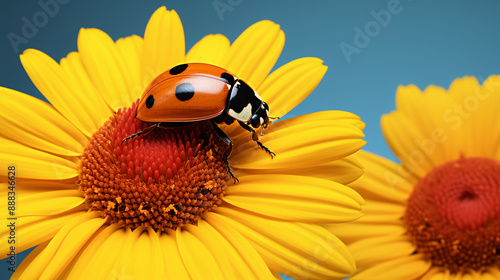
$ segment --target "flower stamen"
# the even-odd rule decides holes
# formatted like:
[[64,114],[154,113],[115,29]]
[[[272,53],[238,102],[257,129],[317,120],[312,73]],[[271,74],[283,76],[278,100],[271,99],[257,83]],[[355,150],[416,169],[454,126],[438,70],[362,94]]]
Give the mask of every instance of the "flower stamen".
[[405,220],[409,234],[417,245],[417,250],[425,254],[436,266],[444,266],[454,272],[470,269],[480,270],[490,265],[500,263],[500,207],[500,163],[494,160],[486,158],[462,158],[458,160],[445,164],[434,169],[419,181],[408,201],[405,216]]
[[188,224],[196,224],[201,215],[219,205],[229,178],[222,158],[227,145],[217,136],[208,122],[198,122],[174,128],[157,128],[148,133],[122,143],[122,139],[150,125],[135,118],[137,102],[129,109],[120,110],[103,125],[92,137],[82,156],[79,177],[79,189],[85,194],[86,204],[90,210],[99,211],[102,217],[107,217],[110,224],[116,223],[133,228],[141,226],[149,226],[159,231],[169,228],[173,229]]

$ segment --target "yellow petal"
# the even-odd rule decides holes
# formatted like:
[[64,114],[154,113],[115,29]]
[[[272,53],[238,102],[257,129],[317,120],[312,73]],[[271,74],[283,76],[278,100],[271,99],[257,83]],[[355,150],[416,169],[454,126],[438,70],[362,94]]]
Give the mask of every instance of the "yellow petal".
[[236,272],[240,269],[248,273],[249,270],[246,264],[240,259],[238,254],[230,244],[203,220],[200,220],[196,226],[192,226],[188,225],[186,229],[203,243],[211,253],[219,267],[224,268],[220,270],[223,275],[223,279],[239,279]]
[[[426,137],[420,133],[417,127],[414,126],[406,117],[402,116],[395,118],[389,119],[383,116],[381,121],[387,138],[392,137],[393,140],[386,139],[392,148],[396,156],[401,159],[403,165],[412,173],[419,177],[423,177],[428,172],[433,169],[434,165],[431,158],[430,158],[413,144],[413,139],[418,139],[417,142]],[[397,134],[397,137],[391,136]]]
[[178,15],[174,10],[168,12],[165,7],[159,7],[151,17],[147,25],[145,32],[144,39],[142,63],[142,74],[143,86],[147,86],[158,75],[174,66],[184,62],[185,58],[185,43],[183,27]]
[[282,280],[283,278],[279,272],[275,271],[272,272],[273,274],[274,279],[278,280]]
[[141,97],[144,89],[143,85],[144,81],[142,81],[142,72],[141,63],[143,47],[143,39],[135,34],[131,36],[119,39],[116,42],[116,47],[121,56],[122,61],[125,63],[125,67],[124,71],[129,72],[125,75],[130,79],[129,84],[130,87],[129,90],[133,100]]
[[273,174],[269,175],[240,176],[240,183],[227,189],[223,200],[240,208],[276,219],[309,223],[333,223],[353,220],[362,216],[361,205],[365,202],[360,195],[348,187],[328,180],[301,176]]
[[[95,257],[98,251],[100,251],[105,241],[107,241],[110,236],[121,227],[119,224],[112,224],[108,226],[101,227],[101,231],[95,234],[89,242],[87,242],[81,250],[79,256],[75,257],[70,265],[69,264],[62,276],[62,278],[69,279],[74,279],[78,276],[83,275],[89,275],[84,272],[90,270],[89,265]],[[104,265],[100,265],[99,268],[103,268]],[[106,269],[111,270],[111,268],[109,267]],[[110,254],[110,259],[112,259]]]
[[365,173],[356,181],[350,184],[350,186],[361,194],[365,198],[369,200],[392,202],[398,203],[402,205],[405,204],[415,185],[417,184],[418,180],[413,174],[404,169],[399,165],[389,160],[377,155],[364,151],[358,151],[354,156],[365,167]]
[[[44,270],[40,278],[52,279],[56,279],[64,270],[83,246],[96,232],[104,223],[106,219],[96,218],[85,222],[75,227],[59,244],[55,244],[54,246],[58,246],[57,250]],[[48,246],[48,247],[52,246],[52,240]],[[45,249],[49,251],[49,248]]]
[[[48,277],[46,279],[53,279],[63,272],[65,266],[70,262],[72,258],[96,230],[104,223],[103,219],[97,217],[97,213],[93,212],[88,212],[75,217],[75,218],[61,228],[51,240],[44,250],[37,255],[25,270],[16,270],[16,274],[20,275],[20,279],[37,279],[41,277]],[[50,264],[54,261],[54,265]]]
[[21,273],[21,272],[25,270],[41,252],[46,248],[49,243],[49,241],[45,241],[47,242],[42,243],[37,246],[30,252],[28,256],[26,256],[16,269],[16,272],[12,275],[11,280],[16,280],[20,279]]
[[317,58],[309,57],[305,57],[287,63],[271,73],[257,89],[263,100],[269,104],[271,116],[282,117],[304,100],[317,86],[322,79],[327,70],[328,66],[322,65],[323,61]]
[[[19,217],[17,220],[16,235],[23,237],[17,240],[16,241],[16,250],[19,252],[26,250],[53,238],[56,233],[65,225],[71,221],[79,217],[84,213],[80,212],[73,212],[55,216],[41,216]],[[0,228],[0,240],[6,243],[10,230],[7,226]],[[7,246],[0,246],[0,252],[4,257],[7,252]],[[7,225],[7,219],[0,220],[3,224]]]
[[[60,190],[56,191],[52,191],[36,192],[28,194],[21,193],[16,197],[18,206],[16,209],[16,216],[20,217],[32,215],[56,215],[73,209],[82,204],[83,204],[84,200],[83,194],[77,190]],[[7,208],[7,202],[0,202],[0,207]],[[7,184],[0,184],[2,188],[7,189]]]
[[490,280],[499,279],[500,275],[500,269],[496,267],[488,267],[481,275],[482,278],[480,279],[485,279]]
[[67,190],[69,189],[74,190],[75,188],[76,178],[65,180],[46,180],[32,179],[16,178],[16,187],[18,191],[27,192],[39,192],[46,191]]
[[283,48],[285,40],[285,36],[279,25],[267,20],[263,20],[254,24],[246,29],[235,41],[231,46],[228,52],[225,56],[221,64],[227,69],[249,84],[254,89],[258,87],[271,70],[276,62]]
[[465,77],[454,80],[451,84],[448,91],[450,96],[454,101],[453,108],[453,113],[446,115],[448,117],[461,119],[460,123],[456,122],[454,127],[457,131],[461,131],[464,138],[462,141],[462,152],[469,157],[490,157],[494,152],[498,150],[498,144],[500,124],[493,116],[498,113],[500,101],[500,80],[497,75],[497,84],[490,82],[494,80],[494,76],[485,86],[481,86],[475,77]]
[[403,258],[412,254],[415,250],[415,245],[405,236],[382,236],[364,239],[363,239],[348,245],[349,250],[351,251],[356,261],[358,268],[365,268],[377,265],[377,264],[396,259]]
[[230,160],[230,165],[236,168],[257,169],[275,169],[296,168],[300,165],[319,165],[343,158],[350,155],[361,148],[366,143],[362,139],[364,135],[361,130],[354,125],[336,121],[314,121],[292,125],[287,125],[289,120],[280,121],[280,126],[272,127],[267,130],[269,130],[264,136],[260,137],[260,141],[268,148],[276,154],[273,159],[259,148],[255,142],[250,140],[251,135],[245,135],[246,139],[245,143],[236,142]]
[[344,111],[331,110],[327,111],[323,111],[302,115],[285,120],[274,123],[271,126],[274,130],[283,126],[290,126],[299,125],[305,123],[325,120],[334,121],[344,124],[348,124],[352,125],[356,127],[360,130],[364,130],[365,124],[360,119],[360,117],[352,113]]
[[343,111],[336,111],[333,110],[329,111],[323,111],[301,115],[291,118],[272,123],[268,129],[264,131],[264,134],[267,134],[277,130],[283,129],[287,127],[293,127],[301,125],[313,126],[318,125],[318,122],[325,121],[325,125],[328,125],[334,122],[340,125],[346,125],[354,127],[361,131],[364,129],[365,125],[360,119],[360,117],[352,113]]
[[[275,137],[272,134],[276,131],[281,131],[285,129],[289,129],[293,131],[298,126],[314,127],[319,125],[319,127],[326,127],[332,124],[336,124],[349,127],[360,134],[365,125],[357,115],[348,112],[340,111],[320,111],[322,112],[311,113],[272,123],[269,128],[264,131],[264,136],[260,137],[261,142],[263,142],[263,138],[273,139]],[[247,147],[252,147],[255,143],[250,141],[250,133],[239,126],[234,124],[232,125],[221,125],[224,131],[233,141],[235,146],[234,149],[238,152],[245,152]],[[317,166],[331,162],[332,161],[320,162],[316,160],[309,162],[311,166]],[[300,167],[300,168],[308,166],[307,162],[302,161]],[[240,146],[242,141],[246,143],[246,147]],[[255,158],[255,154],[251,154],[251,158]],[[293,169],[293,167],[287,167],[283,169]],[[271,172],[279,168],[273,168]],[[253,150],[247,151],[252,153]],[[270,166],[266,169],[269,170]]]
[[58,63],[42,52],[32,49],[28,49],[20,57],[23,65],[30,78],[37,87],[56,109],[87,136],[90,137],[98,128],[97,122],[102,120],[94,120],[94,116],[101,114],[95,111],[95,107],[99,108],[102,104],[94,104],[93,98],[89,98],[93,92],[88,93],[77,87],[78,83],[74,82],[73,78],[64,71]]
[[206,36],[199,41],[190,49],[186,56],[186,62],[199,62],[211,64],[221,66],[222,60],[226,56],[230,46],[230,42],[224,35],[218,34],[211,34]]
[[[481,101],[481,110],[485,115],[490,116],[498,111],[498,104],[500,104],[500,75],[492,75],[485,80],[479,90],[475,92],[475,96]],[[477,125],[481,127],[486,127],[485,130],[490,132],[489,137],[484,138],[482,133],[476,136],[478,138],[485,143],[484,145],[483,151],[479,151],[483,154],[488,154],[490,147],[492,147],[493,152],[491,153],[495,159],[500,160],[500,148],[497,143],[497,139],[500,139],[500,120],[494,118],[489,120],[492,122],[481,122]]]
[[[143,242],[147,242],[150,246],[150,250],[149,266],[150,268],[149,275],[144,275],[149,277],[149,279],[158,279],[163,278],[165,274],[164,270],[163,251],[161,250],[161,246],[159,237],[159,233],[155,232],[150,226],[147,230],[148,232],[147,238],[143,237]],[[144,251],[139,243],[135,248],[135,253],[139,256]]]
[[70,156],[77,156],[81,154],[87,139],[75,126],[61,115],[50,105],[38,99],[16,91],[0,87],[0,94],[2,98],[0,105],[0,120],[3,129],[0,132],[1,136],[34,148],[56,154]]
[[161,279],[164,272],[162,252],[159,250],[160,244],[157,234],[154,230],[145,228],[136,228],[130,235],[124,245],[122,252],[115,265],[113,270],[120,274],[117,278],[130,276],[139,279]]
[[78,175],[76,170],[77,165],[73,162],[51,154],[37,150],[31,148],[9,140],[0,138],[0,167],[3,170],[7,170],[8,166],[14,165],[18,171],[15,177],[22,178],[45,179],[56,179],[61,180],[75,177]]
[[[74,94],[81,98],[86,97],[87,99],[84,104],[80,104],[80,107],[74,107],[74,110],[79,110],[81,109],[92,117],[95,127],[101,127],[104,122],[112,115],[112,111],[110,107],[107,103],[104,97],[93,83],[82,62],[80,53],[76,52],[71,52],[66,57],[61,59],[60,63],[61,67],[67,74],[67,78],[71,81],[71,85],[73,86]],[[89,106],[82,109],[83,106]],[[66,99],[66,96],[62,97]],[[76,105],[75,103],[70,105]]]
[[388,224],[392,223],[399,224],[404,215],[406,207],[403,205],[397,203],[387,202],[382,202],[373,200],[369,200],[363,211],[365,215],[362,217],[363,223],[384,224]]
[[494,280],[498,279],[497,277],[486,272],[486,273],[481,274],[479,279],[479,277],[476,279],[485,280]]
[[114,231],[110,234],[109,232],[102,231],[101,234],[106,234],[107,236],[104,241],[90,259],[90,262],[85,267],[83,271],[78,276],[84,275],[88,279],[120,279],[120,277],[124,278],[128,276],[125,269],[117,269],[115,266],[119,259],[125,257],[123,252],[129,238],[132,233],[129,228],[121,228]]
[[421,279],[424,280],[435,280],[450,279],[450,274],[451,274],[449,270],[443,267],[431,267],[422,277]]
[[359,162],[352,156],[348,157],[321,165],[303,166],[291,169],[262,169],[258,170],[252,169],[239,169],[238,174],[246,175],[271,174],[282,174],[306,176],[326,179],[343,184],[347,184],[352,182],[359,178],[363,173],[363,168]]
[[[253,261],[248,264],[244,255],[247,253],[241,249],[246,247],[241,247],[237,244],[231,243],[207,222],[200,220],[196,226],[188,226],[187,230],[200,240],[209,249],[221,269],[225,279],[269,279],[272,275],[263,261],[257,262]],[[254,263],[259,263],[261,267],[251,267]],[[263,274],[255,274],[254,271],[262,272],[266,272],[267,269],[267,273]]]
[[440,87],[430,86],[423,92],[415,86],[399,87],[396,95],[397,111],[382,117],[381,123],[384,134],[390,147],[409,171],[421,177],[434,168],[450,161],[458,159],[462,153],[468,157],[497,157],[498,146],[496,140],[500,135],[500,121],[490,117],[496,114],[500,100],[500,79],[496,76],[492,76],[480,87],[476,79],[472,77],[457,78],[450,86],[448,91]]
[[354,260],[344,244],[332,234],[320,226],[298,223],[291,223],[271,220],[248,214],[225,207],[218,207],[216,211],[222,220],[233,227],[249,240],[272,269],[294,278],[330,279],[335,278],[344,278],[353,273],[355,268]]
[[[360,131],[364,130],[365,124],[360,119],[360,117],[351,113],[343,111],[323,111],[301,115],[291,118],[271,123],[269,128],[264,131],[264,136],[275,131],[298,125],[303,125],[307,123],[317,123],[319,121],[334,121],[339,124],[354,126]],[[233,140],[239,140],[236,138],[241,138],[247,142],[249,138],[249,132],[236,124],[231,125],[221,125],[225,133]]]
[[[461,121],[461,115],[458,120],[462,123],[456,123],[457,114],[456,107],[458,104],[453,96],[451,95],[443,88],[431,85],[425,89],[422,100],[418,105],[426,106],[427,114],[423,115],[418,113],[412,115],[405,113],[410,121],[417,121],[420,125],[416,126],[424,137],[415,139],[413,143],[417,149],[424,152],[432,162],[434,166],[438,166],[452,159],[458,158],[460,154],[459,150],[461,151],[469,145],[467,142],[472,142],[468,138],[468,132],[463,129],[464,125]],[[405,102],[403,93],[401,95],[402,102]],[[426,120],[420,120],[424,116]],[[435,144],[435,147],[431,144]]]
[[[219,215],[208,212],[204,217],[205,220],[225,238],[239,255],[230,259],[232,263],[233,258],[237,258],[246,263],[247,266],[239,265],[237,270],[240,274],[241,279],[245,279],[245,277],[259,279],[268,279],[270,271],[267,265],[256,250],[245,237],[232,227],[221,219]],[[252,271],[245,271],[250,267]],[[216,245],[219,243],[213,243]]]
[[[134,248],[139,241],[141,235],[144,231],[144,228],[140,227],[132,231],[128,230],[126,232],[126,236],[125,240],[122,240],[122,246],[120,255],[116,259],[116,261],[112,268],[108,273],[111,273],[111,278],[118,279],[128,277],[138,277],[140,274],[137,273],[138,268],[133,264],[131,264],[131,260],[136,260],[137,256],[134,253]],[[150,248],[144,248],[147,250]]]
[[165,275],[165,279],[178,279],[182,280],[187,279],[191,279],[183,262],[181,258],[179,250],[177,245],[176,234],[173,230],[168,230],[167,233],[163,232],[160,236],[161,251],[163,252],[163,259]]
[[87,29],[81,28],[78,37],[78,48],[82,62],[93,83],[110,107],[115,111],[119,108],[131,105],[137,98],[137,96],[133,96],[131,91],[134,89],[134,80],[130,72],[126,70],[127,65],[124,60],[113,41],[107,34],[100,30],[92,28]]
[[337,236],[342,240],[348,244],[356,241],[368,238],[379,236],[400,236],[406,234],[406,226],[402,222],[399,224],[379,224],[375,225],[370,223],[364,223],[361,217],[359,220],[352,222],[340,224],[325,224],[324,227],[333,233]]
[[431,265],[431,261],[426,261],[422,254],[413,255],[389,261],[369,268],[358,273],[349,279],[357,280],[355,279],[417,279],[425,273],[429,269]]
[[454,97],[457,100],[462,100],[468,97],[472,94],[474,94],[476,90],[477,91],[480,86],[478,80],[474,77],[470,76],[466,76],[464,77],[455,79],[450,85],[448,90],[450,95]]
[[[409,142],[400,141],[399,145],[403,145],[406,151],[401,148],[394,147],[394,151],[401,154],[402,163],[411,171],[421,176],[422,169],[426,170],[442,164],[450,158],[458,154],[454,151],[455,145],[461,146],[460,141],[461,132],[453,129],[447,115],[452,107],[453,99],[442,87],[430,86],[426,89],[424,95],[414,84],[407,87],[398,87],[396,99],[398,111],[396,115],[391,114],[383,117],[381,123],[388,142],[391,143],[397,141],[391,135],[398,130],[385,133],[385,128],[396,122],[396,125],[403,126],[403,130],[408,128],[404,126],[410,125],[416,138],[412,139],[404,139]],[[399,124],[397,121],[397,116],[402,116]],[[427,109],[424,111],[420,110],[423,106]]]
[[486,277],[482,278],[484,277],[478,272],[474,270],[470,269],[469,270],[461,272],[456,273],[455,278],[455,279],[468,280],[481,280],[486,279]]
[[206,246],[201,241],[188,231],[178,228],[176,231],[176,237],[178,249],[183,262],[192,279],[223,279],[223,275],[218,263]]

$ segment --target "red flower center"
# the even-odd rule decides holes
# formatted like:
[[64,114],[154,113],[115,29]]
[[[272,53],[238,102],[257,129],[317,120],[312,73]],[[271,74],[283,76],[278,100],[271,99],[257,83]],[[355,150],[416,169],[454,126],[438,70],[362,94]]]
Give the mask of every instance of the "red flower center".
[[432,261],[434,265],[446,267],[452,271],[463,271],[470,268],[478,270],[487,266],[500,263],[500,163],[494,160],[486,158],[462,158],[456,161],[450,162],[434,169],[419,181],[408,201],[405,216],[408,232],[416,243],[419,251],[427,255]]
[[82,156],[79,178],[79,189],[84,192],[89,209],[100,212],[102,217],[107,218],[109,223],[116,223],[133,228],[148,226],[160,231],[166,228],[174,229],[185,224],[196,224],[201,215],[219,205],[229,178],[222,157],[227,145],[216,135],[209,122],[198,122],[175,128],[156,128],[148,133],[121,143],[124,138],[151,125],[135,118],[137,102],[127,109],[120,110],[105,123],[92,137]]

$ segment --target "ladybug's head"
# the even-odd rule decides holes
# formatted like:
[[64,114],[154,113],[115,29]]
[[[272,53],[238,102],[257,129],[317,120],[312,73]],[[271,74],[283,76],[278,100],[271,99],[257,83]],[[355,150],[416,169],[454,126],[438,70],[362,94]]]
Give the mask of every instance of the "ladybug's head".
[[270,121],[269,114],[269,107],[267,103],[262,100],[258,93],[242,80],[237,79],[231,87],[230,94],[226,110],[229,116],[254,128],[262,127],[262,130],[268,126]]
[[269,107],[267,103],[266,102],[262,102],[260,106],[253,113],[249,121],[250,125],[254,128],[258,128],[262,126],[262,129],[266,128],[269,124]]

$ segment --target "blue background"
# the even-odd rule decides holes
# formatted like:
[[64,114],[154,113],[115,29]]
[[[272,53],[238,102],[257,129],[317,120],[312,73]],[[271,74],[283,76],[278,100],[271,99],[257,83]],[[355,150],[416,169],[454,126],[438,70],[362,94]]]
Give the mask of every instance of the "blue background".
[[[34,48],[45,52],[57,61],[72,51],[77,51],[77,37],[80,27],[95,27],[107,32],[114,40],[133,34],[143,35],[148,19],[157,8],[164,5],[177,11],[184,26],[187,50],[206,34],[219,33],[224,34],[232,41],[246,28],[259,20],[268,19],[280,24],[286,35],[286,43],[282,54],[275,68],[299,57],[314,56],[323,59],[329,70],[315,92],[288,115],[288,117],[329,109],[350,111],[360,116],[367,125],[365,131],[367,143],[365,149],[396,160],[387,146],[380,131],[379,121],[381,115],[394,109],[394,97],[397,86],[413,83],[422,88],[432,84],[448,87],[454,78],[466,75],[476,75],[481,82],[491,74],[500,74],[500,1],[420,1],[416,0],[350,1],[257,1],[243,0],[138,1],[59,0],[57,13],[46,16],[47,20],[32,37],[14,48],[7,35],[12,32],[22,37],[23,18],[33,23],[33,16],[38,15],[38,22],[43,21],[43,9],[38,1],[24,1],[2,0],[0,4],[0,86],[18,90],[45,100],[29,79],[22,67],[18,56],[25,48]],[[0,275],[7,278],[7,264],[2,259],[0,267]],[[348,56],[342,50],[342,44],[356,50]],[[218,12],[214,5],[230,7],[227,11]],[[40,0],[44,3],[52,0]]]

